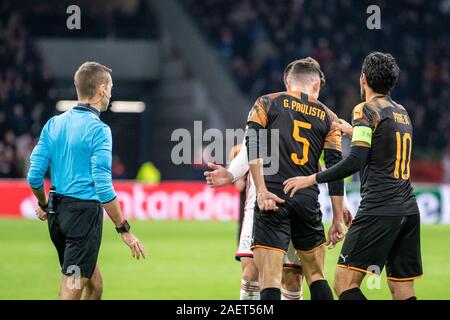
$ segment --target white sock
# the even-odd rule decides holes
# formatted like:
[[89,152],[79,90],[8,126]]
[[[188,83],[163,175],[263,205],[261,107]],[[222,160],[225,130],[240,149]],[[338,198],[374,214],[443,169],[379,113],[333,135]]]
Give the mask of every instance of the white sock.
[[259,282],[257,281],[249,281],[241,280],[240,299],[241,300],[260,300],[260,291]]
[[282,292],[281,299],[282,300],[303,300],[302,290],[296,292],[288,291],[284,289],[281,289],[281,294]]

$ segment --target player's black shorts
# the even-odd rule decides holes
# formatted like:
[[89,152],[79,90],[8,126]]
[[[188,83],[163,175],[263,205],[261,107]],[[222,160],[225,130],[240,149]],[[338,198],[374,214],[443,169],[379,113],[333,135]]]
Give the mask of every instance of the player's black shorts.
[[282,204],[277,204],[279,211],[260,211],[257,204],[255,206],[252,249],[257,248],[268,248],[282,251],[286,253],[291,239],[295,249],[305,252],[312,251],[326,242],[322,220],[322,214],[320,210],[320,205],[316,196],[305,194],[296,194],[292,199],[281,191],[273,190],[268,190],[287,201]]
[[48,215],[48,224],[51,239],[57,250],[59,260],[61,267],[61,272],[66,275],[70,275],[78,272],[82,277],[91,278],[96,265],[100,247],[102,235],[103,211],[99,202],[82,200],[69,197],[63,197],[60,201],[56,208],[55,213]]
[[381,216],[361,215],[356,217],[351,226],[345,238],[338,262],[338,266],[368,273],[380,273],[385,265],[388,279],[396,281],[406,281],[415,279],[422,275],[422,266],[420,240],[420,214],[406,216]]

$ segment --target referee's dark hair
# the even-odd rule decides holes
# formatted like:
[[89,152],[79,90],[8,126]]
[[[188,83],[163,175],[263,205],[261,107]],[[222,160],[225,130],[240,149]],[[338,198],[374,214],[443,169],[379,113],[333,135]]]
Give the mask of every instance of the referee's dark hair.
[[77,94],[79,98],[88,99],[95,97],[97,87],[102,84],[107,84],[110,78],[112,71],[111,69],[99,63],[95,62],[84,62],[78,69],[75,74],[74,79],[74,83],[76,88]]
[[400,70],[397,64],[395,59],[392,55],[388,53],[376,52],[372,52],[365,58],[363,64],[362,68],[362,72],[365,76],[368,85],[374,92],[384,94],[389,94],[394,87],[398,79],[399,74]]
[[299,59],[294,61],[287,65],[284,71],[284,81],[287,85],[287,77],[292,76],[297,77],[302,75],[315,74],[319,76],[320,80],[320,86],[323,87],[326,82],[324,74],[321,69],[320,65],[317,60],[310,57]]

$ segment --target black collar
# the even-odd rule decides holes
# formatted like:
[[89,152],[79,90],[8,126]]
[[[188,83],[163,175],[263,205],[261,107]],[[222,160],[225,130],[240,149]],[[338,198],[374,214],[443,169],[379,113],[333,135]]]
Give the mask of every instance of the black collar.
[[369,102],[379,98],[382,98],[389,97],[389,95],[383,94],[385,95],[381,94],[379,95],[378,95],[372,98]]
[[74,109],[84,111],[89,111],[97,115],[98,116],[100,116],[100,112],[96,109],[91,106],[89,105],[91,104],[86,104],[78,103],[76,107],[74,107]]

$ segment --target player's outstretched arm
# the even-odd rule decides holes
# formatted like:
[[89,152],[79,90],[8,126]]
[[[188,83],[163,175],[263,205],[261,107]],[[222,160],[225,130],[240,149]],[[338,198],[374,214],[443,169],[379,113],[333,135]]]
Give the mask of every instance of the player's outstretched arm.
[[209,163],[207,164],[209,168],[214,169],[211,171],[205,171],[204,174],[205,178],[206,176],[206,181],[209,186],[213,188],[219,187],[231,184],[233,181],[233,176],[225,167],[213,163]]
[[222,166],[212,163],[208,163],[209,168],[213,169],[213,171],[205,171],[204,174],[208,185],[213,188],[227,185],[231,184],[239,178],[243,176],[248,172],[249,168],[247,154],[247,149],[244,141],[239,152],[236,157],[232,160],[228,169],[227,169]]
[[347,158],[331,168],[316,174],[308,176],[301,176],[288,179],[284,182],[284,192],[291,195],[291,197],[300,189],[306,188],[318,183],[325,183],[342,179],[355,173],[362,169],[366,162],[370,151],[369,147],[354,145],[351,149],[350,153]]

